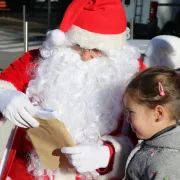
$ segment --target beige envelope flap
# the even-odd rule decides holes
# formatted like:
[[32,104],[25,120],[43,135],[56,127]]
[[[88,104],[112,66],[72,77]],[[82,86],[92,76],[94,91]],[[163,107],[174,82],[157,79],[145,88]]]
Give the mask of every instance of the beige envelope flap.
[[60,149],[63,147],[70,147],[75,145],[73,141],[64,124],[58,120],[45,120],[37,118],[36,118],[40,124],[39,127],[35,128],[30,128],[27,130],[27,134],[28,134],[37,153],[45,169],[67,168],[69,168],[73,167],[69,164],[69,163],[66,157],[61,153]]

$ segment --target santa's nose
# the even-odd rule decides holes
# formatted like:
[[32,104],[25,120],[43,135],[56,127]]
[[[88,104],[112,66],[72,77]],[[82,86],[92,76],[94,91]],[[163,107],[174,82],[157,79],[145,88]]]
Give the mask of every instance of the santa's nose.
[[73,46],[72,47],[73,51],[74,49],[79,55],[80,53],[81,58],[83,61],[87,61],[92,59],[95,58],[99,58],[103,56],[103,54],[100,50],[94,49],[84,49],[77,45]]

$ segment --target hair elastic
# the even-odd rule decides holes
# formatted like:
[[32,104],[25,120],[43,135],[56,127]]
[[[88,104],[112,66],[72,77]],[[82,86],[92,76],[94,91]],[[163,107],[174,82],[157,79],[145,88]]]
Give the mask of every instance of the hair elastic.
[[159,90],[160,96],[165,96],[165,92],[161,83],[162,82],[158,82]]

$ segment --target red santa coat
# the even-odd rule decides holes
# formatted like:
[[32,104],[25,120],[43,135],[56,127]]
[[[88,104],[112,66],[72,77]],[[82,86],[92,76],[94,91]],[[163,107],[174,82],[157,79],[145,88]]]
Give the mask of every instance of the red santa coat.
[[[36,67],[37,65],[37,61],[39,54],[39,50],[35,49],[26,53],[21,57],[17,59],[11,64],[1,73],[0,78],[0,88],[16,89],[22,92],[25,92],[29,82],[31,80],[32,76],[28,70],[33,66]],[[13,180],[19,180],[19,178],[23,180],[32,180],[35,178],[31,174],[26,171],[28,165],[28,161],[27,154],[31,151],[32,147],[31,143],[25,139],[26,133],[24,129],[18,128],[10,154],[6,165],[3,173],[2,180],[5,180],[8,175]],[[115,178],[115,179],[119,178],[118,175],[120,170],[119,168],[121,159],[120,156],[123,151],[130,151],[127,149],[123,149],[124,143],[121,136],[116,135],[120,133],[122,126],[122,119],[117,127],[117,131],[108,136],[102,138],[105,145],[109,147],[110,153],[110,159],[107,168],[103,169],[99,169],[97,170],[100,175],[101,179],[111,179]],[[145,66],[139,58],[139,69],[145,69]],[[44,180],[48,180],[48,176],[44,176]],[[132,137],[136,137],[131,131]],[[134,142],[136,142],[136,138],[135,140]]]

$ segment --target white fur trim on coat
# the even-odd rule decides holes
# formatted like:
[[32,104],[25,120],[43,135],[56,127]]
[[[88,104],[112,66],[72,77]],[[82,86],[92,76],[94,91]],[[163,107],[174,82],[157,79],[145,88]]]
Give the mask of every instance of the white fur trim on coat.
[[105,50],[116,49],[122,48],[126,41],[126,31],[120,34],[100,34],[91,32],[74,25],[70,28],[70,29],[66,34],[67,39],[72,43],[80,45],[82,48],[93,49]]
[[1,80],[0,81],[0,88],[4,89],[8,89],[17,90],[15,86],[11,83],[7,81]]
[[133,147],[133,146],[129,138],[125,136],[121,135],[117,136],[114,136],[116,137],[110,136],[105,136],[102,138],[104,141],[112,143],[113,147],[114,145],[115,151],[113,166],[112,171],[104,175],[100,176],[100,179],[97,180],[105,180],[113,178],[122,179],[124,177],[125,171],[126,162],[129,155]]
[[54,180],[75,180],[76,178],[76,174],[73,172],[71,172],[67,169],[59,169],[59,172],[56,173]]

